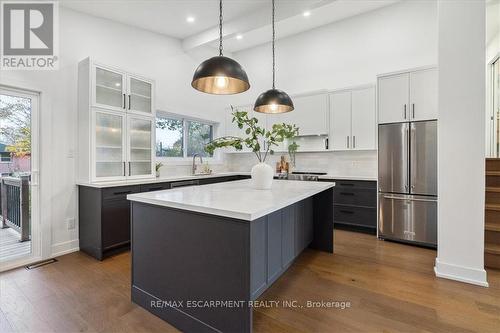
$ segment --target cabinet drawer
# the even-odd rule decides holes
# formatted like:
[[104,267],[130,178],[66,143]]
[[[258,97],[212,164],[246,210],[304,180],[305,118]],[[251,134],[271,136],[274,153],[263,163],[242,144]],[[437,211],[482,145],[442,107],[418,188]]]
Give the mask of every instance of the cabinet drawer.
[[140,191],[143,192],[147,192],[165,190],[170,189],[171,187],[170,183],[156,183],[152,184],[145,184],[141,185]]
[[377,186],[377,182],[375,181],[353,180],[341,180],[335,179],[336,188],[341,187],[358,188],[362,188],[375,189],[376,191]]
[[340,204],[357,206],[370,207],[376,207],[377,195],[376,190],[372,189],[362,188],[336,187],[334,191],[334,204]]
[[372,227],[375,228],[377,223],[376,214],[376,208],[371,208],[353,207],[338,205],[334,205],[334,223],[337,222],[347,223],[355,225]]
[[128,194],[137,193],[141,190],[139,185],[136,186],[122,186],[118,187],[106,188],[102,190],[102,194],[103,200],[125,199]]

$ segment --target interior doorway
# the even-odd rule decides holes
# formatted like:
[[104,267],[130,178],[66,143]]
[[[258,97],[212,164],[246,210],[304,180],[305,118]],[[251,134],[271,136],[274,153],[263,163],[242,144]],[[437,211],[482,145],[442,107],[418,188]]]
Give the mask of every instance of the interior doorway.
[[39,194],[38,143],[39,139],[38,130],[39,94],[32,92],[0,86],[0,271],[35,260],[40,257],[39,212],[38,202]]
[[488,157],[500,158],[500,56],[498,56],[490,63],[489,73],[490,71],[489,79],[490,95],[489,107],[488,113],[490,118],[489,135],[488,141],[489,147],[487,150]]

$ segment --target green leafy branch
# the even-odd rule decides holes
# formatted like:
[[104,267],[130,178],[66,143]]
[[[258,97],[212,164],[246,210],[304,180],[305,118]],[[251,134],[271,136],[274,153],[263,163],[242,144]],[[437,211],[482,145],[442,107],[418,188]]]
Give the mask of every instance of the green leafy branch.
[[[273,146],[277,146],[286,139],[291,139],[298,135],[300,129],[294,124],[292,125],[283,123],[279,124],[274,124],[270,131],[258,126],[258,119],[254,117],[250,118],[248,112],[236,110],[231,106],[233,116],[232,121],[239,129],[243,130],[248,137],[242,138],[231,136],[227,136],[215,139],[205,146],[205,151],[212,154],[217,148],[232,147],[241,152],[243,145],[252,150],[260,162],[264,162],[269,154],[274,154]],[[264,142],[265,151],[262,151],[260,142]]]

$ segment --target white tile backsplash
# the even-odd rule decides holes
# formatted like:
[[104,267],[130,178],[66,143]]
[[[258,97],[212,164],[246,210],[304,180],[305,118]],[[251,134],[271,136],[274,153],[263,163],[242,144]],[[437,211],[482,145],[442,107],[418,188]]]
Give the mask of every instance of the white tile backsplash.
[[[297,153],[295,171],[326,172],[331,175],[335,176],[350,177],[377,177],[377,151],[347,151],[345,152],[323,152]],[[257,163],[256,156],[252,153],[236,153],[234,154],[226,154],[225,158],[227,171],[250,171],[251,167]],[[266,162],[274,168],[282,153],[277,153],[270,157]],[[289,156],[285,153],[287,160],[290,160]]]

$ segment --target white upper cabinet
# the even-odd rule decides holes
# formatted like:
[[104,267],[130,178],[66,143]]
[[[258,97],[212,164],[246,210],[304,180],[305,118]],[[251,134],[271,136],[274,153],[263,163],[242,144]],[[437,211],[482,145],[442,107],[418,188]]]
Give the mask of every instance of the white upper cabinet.
[[92,78],[91,82],[92,88],[92,106],[95,107],[117,111],[123,111],[146,115],[154,115],[154,84],[152,80],[147,79],[122,71],[98,64],[92,65]]
[[149,80],[129,75],[127,78],[127,85],[128,89],[127,93],[128,97],[127,106],[129,111],[142,113],[146,115],[150,115],[153,114],[153,83]]
[[371,150],[376,149],[376,115],[375,92],[375,87],[355,90],[352,91],[352,103],[351,107],[352,113],[352,148],[359,150]]
[[127,168],[129,177],[140,178],[146,178],[153,175],[154,151],[154,126],[155,124],[152,118],[132,115],[127,115],[128,146],[127,156],[128,164]]
[[330,122],[330,127],[331,133],[329,137],[330,145],[330,149],[335,150],[348,150],[351,146],[351,106],[351,91],[342,91],[338,92],[335,92],[330,95],[330,105],[331,109]]
[[375,100],[375,89],[373,86],[363,87],[346,90],[331,92],[330,97],[330,149],[337,151],[350,150],[371,150],[376,149],[376,123]]
[[126,74],[118,71],[109,69],[102,66],[96,66],[92,68],[93,76],[93,106],[101,108],[104,108],[113,110],[124,111],[126,106]]
[[281,123],[294,124],[299,128],[299,136],[320,135],[328,135],[328,93],[315,93],[295,97],[291,97],[294,104],[294,110],[290,112],[279,114],[272,114],[268,115],[267,126],[269,130],[273,124]]
[[412,121],[437,119],[438,111],[438,73],[437,69],[430,69],[426,70],[416,71],[410,73],[410,109],[409,116]]
[[291,97],[294,104],[294,110],[283,115],[286,120],[283,121],[289,124],[296,124],[299,128],[299,136],[314,135],[328,135],[328,93],[318,93],[320,94],[307,95],[296,97]]
[[413,70],[403,73],[392,75],[386,75],[378,77],[378,123],[389,123],[437,119],[438,88],[437,83],[437,68],[429,68],[427,69]]
[[409,120],[409,74],[407,73],[392,76],[382,77],[378,79],[378,123],[386,123],[403,122]]
[[155,178],[154,164],[155,160],[155,134],[154,85],[152,80],[145,79],[122,70],[99,64],[88,58],[80,62],[78,68],[78,175],[79,181],[88,182],[150,178]]

